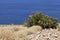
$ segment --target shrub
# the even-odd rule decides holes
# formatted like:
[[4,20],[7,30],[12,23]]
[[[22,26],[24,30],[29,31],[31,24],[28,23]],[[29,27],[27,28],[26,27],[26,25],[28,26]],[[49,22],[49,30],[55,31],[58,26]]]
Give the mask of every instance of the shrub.
[[27,23],[25,24],[29,27],[32,27],[30,26],[37,25],[42,26],[42,28],[56,28],[57,24],[57,20],[54,18],[52,18],[48,16],[41,13],[35,13],[31,15],[30,15]]

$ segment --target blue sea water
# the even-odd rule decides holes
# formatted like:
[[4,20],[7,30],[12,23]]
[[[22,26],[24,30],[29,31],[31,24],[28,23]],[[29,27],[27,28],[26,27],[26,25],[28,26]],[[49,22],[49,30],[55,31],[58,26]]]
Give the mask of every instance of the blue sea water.
[[60,0],[0,0],[0,24],[20,24],[24,22],[28,17],[30,15],[31,15],[32,12],[41,12],[50,16],[54,18],[57,18],[59,23],[60,21]]

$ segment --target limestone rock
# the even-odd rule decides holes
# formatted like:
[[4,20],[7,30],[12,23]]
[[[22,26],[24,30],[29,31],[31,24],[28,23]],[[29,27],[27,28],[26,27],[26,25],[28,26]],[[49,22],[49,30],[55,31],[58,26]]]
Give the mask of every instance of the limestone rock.
[[30,40],[60,40],[60,35],[59,37],[60,33],[57,29],[45,29],[41,31],[36,32],[38,33],[32,34],[28,36]]

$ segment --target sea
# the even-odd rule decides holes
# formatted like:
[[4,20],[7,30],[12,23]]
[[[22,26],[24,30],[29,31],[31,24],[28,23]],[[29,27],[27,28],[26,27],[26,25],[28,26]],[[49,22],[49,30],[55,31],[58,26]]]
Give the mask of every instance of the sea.
[[60,21],[60,0],[0,0],[0,24],[23,24],[28,18],[28,16],[35,12],[41,12],[46,15],[50,16],[57,19],[59,23]]

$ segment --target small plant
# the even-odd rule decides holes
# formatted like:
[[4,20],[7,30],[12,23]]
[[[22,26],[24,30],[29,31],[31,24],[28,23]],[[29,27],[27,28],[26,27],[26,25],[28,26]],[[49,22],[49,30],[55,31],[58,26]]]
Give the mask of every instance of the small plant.
[[30,27],[34,25],[38,25],[43,27],[41,28],[56,28],[57,24],[57,20],[54,18],[52,18],[48,16],[41,13],[35,13],[30,16],[29,17],[28,22],[25,24],[29,27]]

